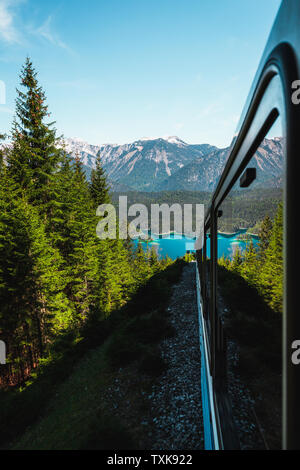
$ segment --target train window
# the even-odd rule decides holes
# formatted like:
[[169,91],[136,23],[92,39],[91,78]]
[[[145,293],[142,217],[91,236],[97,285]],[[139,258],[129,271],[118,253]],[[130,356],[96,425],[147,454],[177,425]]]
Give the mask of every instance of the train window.
[[283,187],[285,179],[285,153],[281,122],[279,117],[266,137],[261,142],[255,153],[218,209],[218,226],[217,311],[226,340],[228,393],[232,403],[233,419],[242,449],[281,449],[281,408],[282,352],[281,347],[283,300]]
[[211,233],[209,227],[205,232],[205,243],[204,247],[205,251],[203,249],[203,254],[205,253],[204,273],[204,277],[205,281],[204,280],[205,288],[204,286],[205,309],[204,309],[206,316],[206,323],[208,331],[208,335],[210,339],[211,333],[211,321],[210,317],[211,307],[210,302],[211,304],[211,294],[210,296],[211,290]]

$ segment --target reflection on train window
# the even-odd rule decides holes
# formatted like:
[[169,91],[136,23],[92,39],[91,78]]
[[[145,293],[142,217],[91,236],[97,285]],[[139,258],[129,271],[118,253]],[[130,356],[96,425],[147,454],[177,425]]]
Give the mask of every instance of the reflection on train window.
[[282,362],[281,343],[283,296],[283,188],[285,167],[284,148],[284,140],[281,136],[281,123],[278,119],[219,208],[218,216],[218,291],[217,310],[222,322],[227,339],[227,375],[228,391],[232,402],[234,421],[242,449],[281,449],[281,374]]

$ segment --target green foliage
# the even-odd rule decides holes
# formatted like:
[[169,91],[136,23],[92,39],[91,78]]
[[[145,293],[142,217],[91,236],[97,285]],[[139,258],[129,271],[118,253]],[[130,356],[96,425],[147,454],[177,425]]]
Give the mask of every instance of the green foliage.
[[[221,232],[236,232],[242,227],[247,228],[252,234],[258,234],[261,222],[267,212],[272,220],[273,219],[279,202],[282,198],[282,189],[278,188],[250,189],[237,190],[232,191],[226,200],[226,205],[222,203],[223,215],[218,220],[218,230]],[[203,204],[206,208],[210,203],[211,193],[200,191],[185,191],[180,190],[176,191],[147,192],[137,191],[126,191],[126,195],[128,200],[128,206],[138,202],[144,204],[150,213],[151,204],[155,203],[158,204],[166,203],[170,205],[174,203],[182,204]],[[119,196],[124,195],[124,192],[113,192],[110,194],[113,205],[117,208],[119,201]],[[171,219],[170,231],[174,230],[174,220]],[[131,221],[135,217],[131,217],[127,220]],[[195,219],[193,219],[193,226],[195,226]]]
[[[135,293],[145,285],[149,279],[170,264],[170,260],[160,261],[154,251],[145,253],[140,245],[135,252],[129,240],[100,240],[96,235],[97,218],[95,209],[100,204],[109,202],[108,187],[99,156],[89,185],[79,157],[72,160],[58,143],[53,123],[48,124],[44,121],[49,116],[45,94],[39,84],[32,62],[27,58],[21,73],[21,91],[17,90],[16,115],[12,131],[12,147],[4,158],[0,151],[0,337],[6,341],[8,354],[8,365],[1,368],[0,385],[15,385],[24,382],[39,364],[51,357],[53,343],[56,338],[71,332],[78,332],[93,319],[99,321],[126,305]],[[164,285],[154,286],[159,295]]]
[[149,262],[151,269],[155,272],[159,270],[160,268],[160,263],[158,257],[157,252],[153,246],[152,246],[148,255],[149,257]]
[[[281,318],[266,302],[264,298],[260,294],[255,286],[251,286],[247,280],[239,274],[222,266],[218,266],[218,278],[221,289],[227,305],[230,306],[230,313],[226,314],[225,327],[229,336],[238,339],[239,344],[243,346],[241,352],[241,367],[244,373],[248,374],[258,366],[264,366],[267,362],[274,371],[280,371],[281,365],[281,338],[279,333],[281,330]],[[245,366],[246,362],[249,368],[242,366],[242,362]]]
[[259,281],[259,290],[265,297],[270,306],[276,311],[282,312],[283,306],[283,204],[279,203],[278,209],[270,236],[269,241],[266,245],[267,246],[264,257],[263,256],[264,261],[260,270]]
[[[123,308],[113,312],[105,321],[99,322],[97,316],[90,317],[80,331],[72,330],[58,336],[53,343],[50,356],[43,360],[35,376],[22,387],[9,390],[0,390],[0,445],[2,449],[7,445],[23,449],[42,449],[67,448],[78,449],[106,447],[114,443],[116,448],[129,445],[130,436],[118,421],[111,410],[94,412],[101,406],[101,392],[108,376],[114,378],[115,368],[132,361],[138,361],[141,372],[155,378],[163,369],[164,364],[159,358],[156,344],[159,339],[171,335],[172,331],[164,311],[153,310],[153,305],[149,304],[147,291],[152,292],[152,278],[143,287],[141,295],[137,292]],[[180,277],[184,263],[178,260],[156,275],[159,281],[165,280],[165,285],[173,284]],[[168,302],[170,290],[164,289],[164,303]],[[127,363],[122,356],[124,350],[127,355]],[[52,405],[49,411],[49,403],[52,399]],[[135,348],[135,342],[140,344]],[[61,425],[57,427],[58,419]],[[20,435],[25,432],[21,439]]]
[[109,188],[107,183],[106,176],[101,164],[100,150],[97,155],[96,162],[96,167],[92,170],[91,174],[90,191],[93,202],[95,207],[97,207],[102,204],[110,203]]
[[26,89],[23,91],[17,90],[16,110],[16,118],[13,124],[12,134],[13,146],[11,151],[8,155],[9,170],[15,181],[19,183],[21,187],[27,189],[27,193],[30,201],[43,207],[43,211],[47,210],[49,202],[49,183],[54,173],[61,156],[61,151],[56,146],[57,141],[55,129],[52,127],[54,123],[48,124],[44,122],[45,118],[50,116],[46,102],[46,98],[44,93],[37,80],[37,75],[29,58],[27,58],[20,76],[21,82],[21,86]]
[[188,252],[190,253],[186,253],[184,256],[184,260],[187,262],[193,262],[191,261],[195,260],[195,253],[194,253]]
[[223,215],[218,221],[218,230],[222,232],[227,232],[232,233],[237,231],[241,228],[246,228],[250,233],[259,235],[261,223],[267,213],[272,220],[275,216],[278,204],[282,199],[282,189],[278,188],[267,188],[263,189],[259,188],[238,190],[232,191],[222,206],[223,211]]
[[249,285],[255,287],[256,289],[274,311],[282,313],[283,305],[283,204],[279,203],[273,225],[269,215],[265,216],[259,227],[259,233],[260,237],[257,249],[256,250],[251,239],[247,244],[243,255],[240,250],[236,248],[232,261],[223,257],[219,261],[219,265],[243,277]]
[[267,214],[259,226],[258,234],[259,236],[259,253],[261,261],[265,261],[266,251],[269,245],[272,228],[272,223],[271,218]]
[[247,243],[243,259],[243,261],[240,266],[240,272],[243,277],[247,280],[250,285],[257,285],[258,281],[258,277],[259,273],[257,269],[257,253],[254,246],[252,239]]
[[242,255],[241,251],[238,246],[234,252],[233,258],[230,267],[234,272],[239,272],[242,262]]
[[283,234],[282,213],[282,204],[279,204],[273,225],[267,216],[259,227],[262,235],[256,250],[252,243],[248,243],[242,256],[238,256],[232,261],[224,258],[220,260],[218,268],[218,282],[227,307],[223,317],[223,323],[226,335],[238,345],[238,361],[231,367],[236,367],[238,375],[250,391],[255,404],[255,409],[265,433],[266,439],[270,448],[279,449],[281,444],[280,416],[281,412],[281,390],[280,383],[281,379],[282,357],[281,333],[282,329],[282,305],[283,287],[282,283],[283,273],[283,264],[282,241]]

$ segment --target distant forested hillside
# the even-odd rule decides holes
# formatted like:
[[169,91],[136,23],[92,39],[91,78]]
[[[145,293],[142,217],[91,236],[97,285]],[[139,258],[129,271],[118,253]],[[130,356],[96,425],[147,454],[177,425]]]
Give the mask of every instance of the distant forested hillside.
[[[267,213],[272,220],[276,213],[277,207],[282,198],[282,190],[278,188],[269,188],[263,189],[258,188],[254,189],[247,189],[232,192],[221,206],[223,214],[218,220],[218,231],[231,232],[236,231],[240,228],[254,229],[251,231],[256,234],[259,224]],[[185,204],[204,204],[206,212],[208,209],[211,198],[211,193],[198,191],[172,191],[150,192],[126,191],[124,192],[115,192],[111,193],[111,199],[116,208],[118,207],[119,196],[126,195],[127,197],[128,206],[136,203],[143,204],[148,208],[149,222],[150,224],[150,208],[151,204],[161,204],[166,203],[170,205],[177,203],[182,205]],[[171,230],[173,229],[172,220],[171,221]]]
[[258,234],[259,224],[264,218],[267,213],[271,219],[274,219],[277,209],[279,203],[282,199],[282,189],[278,188],[271,188],[261,189],[257,188],[255,189],[250,189],[234,191],[227,197],[221,206],[223,214],[218,220],[218,227],[219,231],[230,232],[234,232],[241,228],[251,229],[250,232]]

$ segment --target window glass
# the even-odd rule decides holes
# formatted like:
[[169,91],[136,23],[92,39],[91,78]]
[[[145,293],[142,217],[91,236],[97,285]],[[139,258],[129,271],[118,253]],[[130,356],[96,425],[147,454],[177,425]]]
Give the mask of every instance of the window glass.
[[242,449],[279,449],[281,445],[281,341],[283,298],[283,186],[285,174],[284,140],[282,136],[280,118],[276,122],[255,153],[243,173],[219,208],[218,229],[218,280],[217,309],[227,337],[228,373],[228,391],[232,401],[234,418]]

